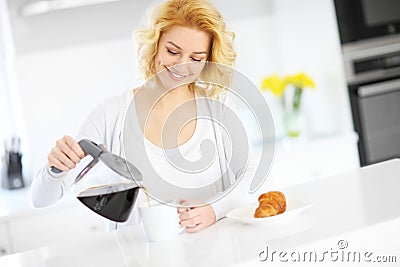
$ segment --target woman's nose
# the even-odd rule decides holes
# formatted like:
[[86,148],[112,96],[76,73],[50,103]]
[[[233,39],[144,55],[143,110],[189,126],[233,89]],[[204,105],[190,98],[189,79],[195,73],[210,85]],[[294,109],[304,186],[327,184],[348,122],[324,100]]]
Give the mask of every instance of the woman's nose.
[[177,70],[181,72],[189,72],[190,70],[190,66],[189,66],[191,62],[191,58],[189,57],[183,56],[175,63],[177,64],[173,67]]
[[188,63],[192,60],[191,59],[190,55],[181,55],[178,60],[177,63],[178,64],[183,64]]

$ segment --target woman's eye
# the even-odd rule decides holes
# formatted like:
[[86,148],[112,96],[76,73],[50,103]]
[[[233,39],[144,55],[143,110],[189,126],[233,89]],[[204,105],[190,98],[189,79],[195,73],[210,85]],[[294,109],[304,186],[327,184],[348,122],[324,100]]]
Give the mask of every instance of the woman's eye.
[[172,51],[168,49],[167,48],[167,52],[172,55],[176,55],[177,53]]
[[192,60],[196,62],[200,62],[202,60],[200,59],[192,58]]

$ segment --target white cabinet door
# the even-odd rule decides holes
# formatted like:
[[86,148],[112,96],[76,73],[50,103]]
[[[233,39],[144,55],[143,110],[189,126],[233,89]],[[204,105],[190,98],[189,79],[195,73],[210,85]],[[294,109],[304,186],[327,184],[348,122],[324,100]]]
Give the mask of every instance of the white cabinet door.
[[0,223],[0,256],[2,256],[13,253],[11,246],[9,234],[8,229],[8,223],[6,222],[2,223]]
[[102,231],[107,231],[107,220],[94,213],[79,203],[77,205],[52,207],[43,209],[39,212],[32,213],[27,216],[22,216],[18,218],[14,218],[10,223],[10,235],[12,239],[14,251],[20,252],[41,247],[72,238],[79,237]]

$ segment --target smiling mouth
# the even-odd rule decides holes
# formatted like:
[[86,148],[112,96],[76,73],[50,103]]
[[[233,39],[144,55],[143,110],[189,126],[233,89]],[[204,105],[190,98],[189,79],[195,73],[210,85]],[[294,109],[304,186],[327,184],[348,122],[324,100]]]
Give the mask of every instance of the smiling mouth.
[[176,73],[172,71],[166,66],[165,67],[167,71],[174,80],[180,80],[185,79],[183,78],[190,76],[188,75],[183,75]]

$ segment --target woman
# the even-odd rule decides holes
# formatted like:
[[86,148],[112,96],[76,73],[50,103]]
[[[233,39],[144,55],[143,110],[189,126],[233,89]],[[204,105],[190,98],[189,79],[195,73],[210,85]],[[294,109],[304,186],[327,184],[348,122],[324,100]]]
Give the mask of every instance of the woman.
[[[76,141],[85,138],[100,144],[105,144],[106,148],[113,153],[121,155],[122,145],[121,134],[124,130],[124,114],[131,102],[138,112],[138,121],[142,135],[132,136],[135,142],[142,137],[147,145],[151,149],[149,157],[153,162],[157,161],[158,172],[172,173],[162,166],[167,164],[163,158],[159,157],[158,150],[180,147],[187,147],[187,156],[190,158],[202,141],[200,137],[209,134],[209,138],[217,144],[222,135],[216,132],[213,124],[200,122],[196,117],[202,104],[195,98],[202,96],[211,99],[223,99],[222,86],[197,87],[194,81],[204,74],[215,75],[215,69],[206,67],[206,62],[217,63],[232,67],[237,56],[233,48],[234,33],[228,31],[220,13],[207,0],[169,0],[157,6],[148,26],[138,31],[138,47],[139,67],[146,80],[155,80],[156,90],[149,90],[144,86],[107,100],[96,108],[85,120],[75,139],[69,136],[62,137],[51,150],[46,164],[38,173],[32,184],[31,191],[32,200],[35,206],[47,206],[61,198],[66,188],[69,188],[75,178],[74,169],[86,155]],[[187,232],[197,232],[211,225],[224,216],[231,205],[221,201],[215,203],[178,209],[180,216],[180,224],[185,227]],[[222,172],[220,164],[211,164],[209,168],[187,177],[180,177],[180,173],[173,173],[169,178],[184,181],[188,179],[214,176]],[[178,133],[172,130],[166,134],[165,125],[176,108],[180,108],[178,114],[191,115],[193,119],[184,124],[178,117],[173,124],[179,128]],[[129,222],[136,223],[140,220],[136,206]],[[50,166],[60,169],[64,173],[57,174],[51,171]],[[137,203],[143,201],[143,192],[140,192]],[[223,152],[222,158],[226,157],[227,152]],[[160,96],[154,101],[154,95]],[[204,134],[195,134],[200,131]],[[223,85],[228,81],[222,81]]]

